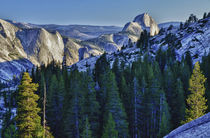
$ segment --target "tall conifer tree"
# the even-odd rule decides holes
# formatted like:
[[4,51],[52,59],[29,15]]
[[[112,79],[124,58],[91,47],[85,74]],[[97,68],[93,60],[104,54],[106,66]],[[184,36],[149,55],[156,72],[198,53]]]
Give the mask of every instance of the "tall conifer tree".
[[18,104],[16,120],[17,122],[18,133],[18,137],[23,138],[29,138],[38,137],[42,137],[43,133],[43,129],[41,125],[41,118],[38,114],[40,110],[41,109],[37,107],[37,101],[39,98],[39,96],[33,92],[37,91],[38,84],[32,83],[32,79],[30,78],[29,73],[25,72],[23,75],[21,82],[21,83],[19,86]]
[[199,62],[196,62],[193,71],[193,73],[189,81],[189,89],[191,92],[187,99],[188,108],[186,110],[186,120],[182,123],[186,123],[198,118],[199,117],[205,114],[205,113],[207,109],[206,103],[207,101],[204,96],[205,94],[205,87],[204,85],[206,80],[205,76],[201,73]]
[[87,117],[86,116],[85,123],[82,134],[82,138],[92,138],[92,131],[90,129],[90,125]]
[[118,138],[118,131],[116,129],[115,121],[114,121],[111,113],[108,114],[108,119],[106,125],[105,125],[103,133],[102,138]]
[[118,131],[119,137],[127,137],[129,136],[128,131],[128,124],[126,120],[127,118],[123,105],[119,96],[118,88],[116,82],[114,74],[110,71],[108,71],[107,74],[106,74],[103,76],[105,81],[102,87],[104,88],[102,88],[104,91],[104,95],[106,95],[106,100],[105,109],[107,117],[103,118],[106,119],[107,119],[108,115],[108,112],[112,113],[114,119],[116,124],[116,130]]

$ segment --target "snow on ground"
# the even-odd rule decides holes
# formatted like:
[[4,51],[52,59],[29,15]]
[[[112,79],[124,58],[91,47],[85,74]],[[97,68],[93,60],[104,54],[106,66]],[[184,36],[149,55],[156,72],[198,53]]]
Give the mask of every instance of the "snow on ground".
[[[4,92],[7,91],[11,92],[11,93],[16,91],[17,87],[18,86],[13,86],[9,88],[5,88],[1,90],[0,91],[0,129],[1,131],[3,120],[3,114],[6,112],[7,108],[5,107],[5,103],[3,95]],[[11,111],[12,114],[11,119],[15,117],[16,115],[16,108],[12,108]]]
[[[130,47],[132,48],[127,48],[117,52],[111,54],[107,54],[106,57],[108,58],[106,59],[110,61],[110,66],[112,67],[113,64],[116,58],[118,58],[120,63],[123,61],[125,62],[125,65],[131,65],[132,62],[137,61],[140,57],[139,55],[140,49],[135,47]],[[78,69],[78,70],[82,72],[87,70],[88,69],[94,70],[93,69],[95,68],[95,64],[97,60],[100,56],[94,56],[96,57],[92,57],[84,59],[70,66],[69,65],[69,69],[71,69],[75,67],[76,65]]]
[[[160,34],[153,37],[150,39],[155,43],[151,45],[151,54],[154,55],[160,47],[164,51],[168,49],[168,44],[167,44],[165,39],[169,33],[173,34],[176,38],[176,42],[180,41],[181,43],[181,47],[179,47],[175,48],[175,49],[177,60],[181,60],[181,57],[188,51],[190,51],[194,63],[197,61],[201,61],[202,57],[210,52],[210,18],[202,20],[201,20],[195,23],[193,23],[186,28],[184,29],[180,29],[178,25],[178,23],[172,23],[175,27],[174,27],[169,30],[165,27],[165,31]],[[140,58],[138,52],[139,54],[140,49],[139,49],[134,46],[135,47],[123,49],[122,51],[112,53],[107,55],[107,59],[110,60],[110,64],[112,65],[116,57],[118,57],[120,61],[124,61],[128,65]],[[79,70],[81,71],[85,71],[89,65],[90,66],[92,70],[93,69],[97,59],[100,57],[98,56],[82,60],[75,64],[76,65],[77,65]],[[108,49],[113,46],[106,45]],[[171,23],[168,23],[164,26],[171,24]],[[115,41],[118,41],[117,37]],[[125,38],[122,39],[125,40]]]
[[33,65],[29,60],[25,59],[20,59],[22,60],[16,60],[5,62],[1,62],[0,65],[0,79],[2,82],[6,82],[12,80],[14,76],[18,77],[22,72],[27,70],[28,69],[30,70],[33,66]]

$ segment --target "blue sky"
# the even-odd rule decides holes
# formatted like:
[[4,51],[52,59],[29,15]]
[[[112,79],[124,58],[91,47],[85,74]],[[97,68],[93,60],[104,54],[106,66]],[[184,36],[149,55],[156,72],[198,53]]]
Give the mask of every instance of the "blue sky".
[[80,24],[103,25],[113,25],[122,26],[129,21],[133,20],[135,16],[142,13],[147,12],[159,23],[170,21],[185,21],[189,16],[192,13],[198,16],[198,17],[202,17],[204,12],[210,12],[210,0],[1,0],[0,18],[14,20],[20,22],[27,22],[39,24]]

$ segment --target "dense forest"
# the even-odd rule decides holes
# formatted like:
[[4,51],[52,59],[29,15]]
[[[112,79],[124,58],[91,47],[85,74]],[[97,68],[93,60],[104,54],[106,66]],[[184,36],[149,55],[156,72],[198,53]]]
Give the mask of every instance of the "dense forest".
[[[125,61],[119,61],[117,57],[111,67],[110,62],[107,58],[106,53],[101,56],[97,61],[94,70],[89,69],[85,72],[79,72],[76,66],[70,69],[63,63],[62,67],[54,62],[48,65],[35,68],[30,72],[30,76],[25,72],[17,91],[12,92],[8,89],[0,92],[4,96],[5,112],[2,116],[3,120],[2,133],[2,138],[23,137],[25,133],[30,137],[43,137],[68,138],[90,138],[94,137],[111,138],[117,138],[115,137],[126,138],[130,137],[137,138],[162,137],[171,131],[184,123],[188,122],[210,111],[210,55],[203,56],[201,63],[193,63],[192,58],[189,52],[184,55],[180,61],[176,60],[175,45],[173,42],[173,36],[169,37],[169,42],[170,46],[166,51],[159,49],[154,57],[149,53],[150,39],[148,34],[144,31],[141,38],[137,43],[137,47],[140,47],[139,57],[144,57],[126,67]],[[24,120],[23,109],[31,113],[34,118],[31,121],[33,125],[27,124]],[[198,105],[200,114],[196,114],[193,110],[192,104],[196,99],[200,100]],[[13,109],[15,106],[17,109],[17,116],[12,119]],[[198,94],[192,91],[197,87],[201,93]],[[28,133],[24,132],[23,128],[28,125]],[[1,84],[1,89],[4,90],[5,85]],[[30,100],[23,100],[28,96]],[[45,134],[40,134],[44,131]]]

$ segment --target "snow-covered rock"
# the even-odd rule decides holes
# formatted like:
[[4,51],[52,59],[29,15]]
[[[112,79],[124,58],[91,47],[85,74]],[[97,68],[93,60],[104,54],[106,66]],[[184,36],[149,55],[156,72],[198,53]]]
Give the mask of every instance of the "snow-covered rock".
[[[127,48],[117,52],[115,52],[111,54],[107,54],[106,57],[109,62],[110,60],[110,66],[112,69],[112,66],[116,58],[118,58],[119,63],[124,62],[126,66],[128,66],[132,64],[132,63],[136,61],[140,58],[141,58],[139,53],[140,51],[140,49],[135,47],[130,47],[132,48]],[[69,65],[69,69],[71,69],[75,67],[76,66],[79,71],[84,72],[82,71],[87,71],[87,69],[93,70],[95,67],[96,61],[100,58],[100,54],[99,56],[90,57],[82,60],[70,66]]]
[[[160,49],[166,50],[169,46],[168,42],[167,42],[166,38],[171,34],[175,37],[173,41],[173,45],[169,45],[175,49],[177,60],[181,60],[182,56],[185,55],[186,52],[190,51],[191,55],[193,58],[193,62],[200,61],[205,54],[209,54],[210,50],[210,18],[206,18],[208,19],[203,19],[198,21],[198,22],[191,24],[187,27],[182,29],[177,25],[168,30],[168,27],[164,28],[163,32],[155,36],[151,37],[150,41],[151,41],[152,45],[151,43],[150,53],[153,57],[159,48]],[[132,63],[132,61],[136,61],[139,57],[139,53],[137,52],[141,49],[139,49],[134,46],[134,47],[130,48],[128,47],[118,52],[117,51],[108,55],[107,56],[108,60],[113,61],[117,57],[122,61],[123,61],[128,65]],[[78,66],[80,71],[85,71],[89,65],[92,69],[93,68],[95,63],[98,58],[87,58],[89,59],[82,60],[75,64],[76,65]],[[109,42],[113,42],[113,39],[109,38]],[[125,56],[121,53],[123,53],[128,56]],[[141,16],[140,17],[136,19],[136,20],[140,18]],[[166,23],[169,24],[171,23]]]
[[122,30],[121,32],[116,33],[112,34],[108,34],[102,35],[94,39],[92,39],[85,41],[86,43],[86,45],[92,46],[99,47],[104,51],[105,51],[108,53],[112,53],[117,51],[121,49],[121,47],[128,44],[129,40],[132,42],[136,42],[139,38],[141,34],[142,31],[145,30],[149,31],[151,36],[153,36],[159,33],[159,28],[152,17],[151,17],[146,13],[143,14],[141,14],[135,17],[133,21],[126,24]]
[[165,138],[209,138],[210,136],[210,113],[207,114],[199,118],[188,123],[181,126],[174,130],[164,137]]
[[186,27],[183,27],[181,30],[180,27],[175,26],[169,30],[167,29],[169,28],[165,28],[163,32],[162,32],[158,35],[153,37],[152,40],[153,44],[151,47],[154,53],[155,52],[160,48],[165,49],[168,47],[168,43],[166,38],[170,35],[173,35],[174,37],[172,41],[173,43],[172,47],[175,48],[176,54],[177,54],[177,58],[179,61],[184,54],[189,51],[192,57],[194,62],[199,61],[201,61],[203,55],[204,56],[205,54],[209,54],[210,50],[210,18],[205,18],[207,19],[202,19],[197,22],[193,23]]
[[[136,16],[133,21],[126,24],[122,31],[117,33],[105,34],[101,35],[96,38],[82,41],[62,36],[59,32],[55,31],[48,31],[42,28],[38,27],[39,28],[30,27],[21,28],[4,20],[0,20],[0,63],[2,63],[2,67],[0,69],[0,77],[4,79],[11,79],[15,75],[19,74],[23,70],[29,69],[35,65],[47,64],[54,60],[62,63],[65,58],[67,66],[71,65],[79,61],[84,62],[83,59],[88,60],[95,56],[100,55],[105,52],[110,54],[117,53],[123,46],[127,45],[131,42],[135,42],[139,39],[141,32],[145,29],[149,31],[153,35],[159,32],[159,34],[151,37],[151,47],[150,52],[154,55],[159,48],[167,49],[169,45],[166,38],[171,34],[175,37],[173,46],[175,49],[177,55],[177,59],[180,60],[183,55],[189,50],[192,56],[193,56],[194,62],[200,60],[202,56],[209,53],[210,47],[210,18],[202,19],[197,22],[193,23],[186,27],[185,26],[181,29],[176,23],[172,23],[175,27],[169,28],[165,27],[171,23],[162,24],[163,29],[160,33],[158,26],[152,18],[146,13]],[[23,59],[27,60],[26,67],[23,62],[19,62]],[[11,69],[6,70],[11,64]],[[8,63],[14,60],[14,62]]]
[[20,60],[16,60],[3,62],[0,63],[0,79],[2,82],[6,82],[12,80],[14,76],[15,77],[18,77],[20,74],[28,69],[31,69],[34,65],[31,63],[32,62],[26,59],[18,59]]
[[[125,25],[124,29],[120,32],[114,33],[120,28],[114,27],[110,27],[86,26],[82,26],[76,25],[72,26],[52,25],[37,25],[26,23],[21,23],[10,21],[0,20],[0,63],[3,65],[0,69],[0,77],[3,79],[9,79],[13,78],[13,75],[17,75],[23,70],[29,69],[30,70],[33,65],[39,66],[43,64],[47,64],[54,60],[60,63],[65,59],[67,65],[71,65],[81,60],[89,57],[94,56],[100,55],[105,52],[110,53],[116,52],[121,49],[122,46],[128,44],[130,39],[131,42],[136,42],[140,36],[141,32],[145,29],[149,29],[153,34],[159,30],[157,25],[151,17],[147,14],[143,14],[136,17],[132,23]],[[65,36],[71,36],[68,33],[71,29],[73,33],[79,37],[88,37],[86,35],[92,35],[95,33],[100,36],[96,38],[92,37],[89,37],[94,39],[82,40],[76,40]],[[22,61],[27,61],[27,65],[24,63]],[[104,34],[104,32],[108,33],[110,34]]]

